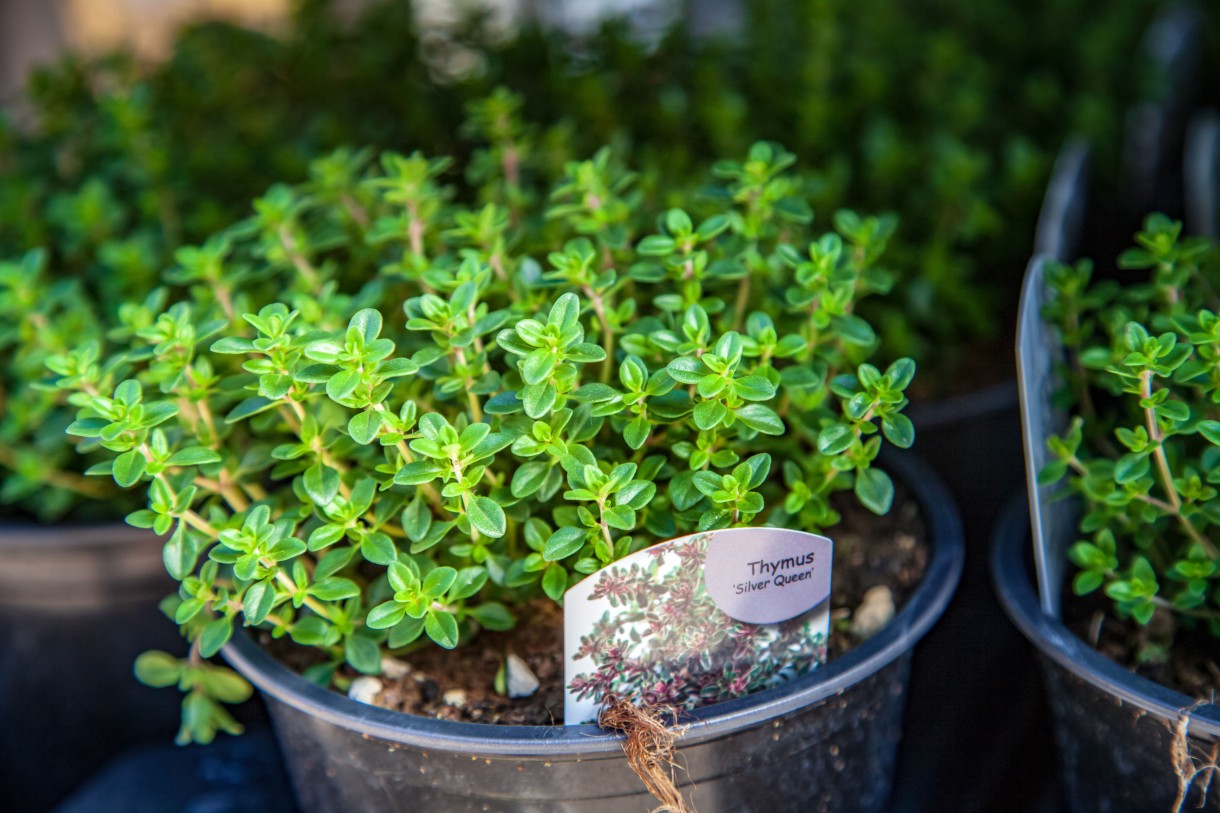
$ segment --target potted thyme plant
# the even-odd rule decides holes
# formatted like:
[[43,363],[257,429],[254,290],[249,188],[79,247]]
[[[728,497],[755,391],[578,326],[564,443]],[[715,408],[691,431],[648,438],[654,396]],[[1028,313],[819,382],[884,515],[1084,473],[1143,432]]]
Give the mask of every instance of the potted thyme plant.
[[1148,216],[1132,247],[1117,258],[1122,281],[1095,278],[1091,262],[1046,264],[1048,300],[1043,317],[1057,329],[1065,355],[1061,401],[1071,415],[1066,430],[1048,441],[1049,461],[1037,476],[1043,488],[1058,484],[1079,504],[1079,527],[1073,538],[1050,540],[1050,552],[1065,555],[1072,562],[1060,621],[1042,613],[1028,581],[1022,578],[1021,554],[1028,526],[1012,518],[997,539],[995,575],[1010,615],[1043,653],[1044,672],[1053,707],[1067,795],[1074,811],[1220,810],[1220,795],[1215,792],[1220,715],[1214,699],[1220,655],[1220,558],[1214,538],[1217,521],[1216,463],[1220,458],[1220,422],[1216,413],[1218,324],[1214,291],[1220,275],[1220,252],[1214,241],[1183,236],[1181,224],[1159,214]]
[[[60,387],[81,410],[68,431],[111,459],[91,471],[148,497],[128,522],[167,535],[164,562],[181,587],[165,606],[192,644],[186,660],[151,651],[136,663],[141,680],[186,691],[181,740],[205,742],[235,728],[222,703],[246,696],[245,681],[206,660],[221,652],[270,699],[301,801],[309,810],[394,807],[374,781],[450,810],[478,795],[597,806],[599,798],[647,797],[611,738],[586,725],[555,729],[546,686],[528,698],[487,697],[486,686],[513,682],[511,650],[532,637],[544,642],[532,666],[538,675],[559,655],[554,605],[570,585],[635,550],[694,531],[766,523],[809,530],[841,528],[839,602],[847,615],[860,614],[864,588],[882,586],[902,608],[902,624],[855,625],[830,644],[840,660],[779,689],[735,702],[764,728],[728,721],[712,705],[683,739],[700,790],[737,809],[818,797],[831,809],[881,810],[886,802],[910,649],[944,607],[960,569],[960,532],[933,480],[904,461],[886,465],[905,474],[900,491],[876,461],[884,443],[910,447],[914,429],[902,413],[915,365],[901,358],[882,368],[868,362],[879,342],[855,303],[890,286],[881,260],[895,220],[839,210],[832,231],[818,234],[790,153],[761,142],[742,160],[717,163],[715,194],[685,198],[686,208],[650,208],[608,151],[568,165],[549,197],[519,195],[504,152],[480,201],[446,183],[446,159],[344,151],[326,159],[328,184],[274,187],[255,203],[254,217],[178,255],[174,275],[192,294],[105,348],[91,342],[48,361]],[[737,784],[707,773],[703,759],[755,742],[806,762],[801,782]],[[499,675],[478,673],[469,661],[481,645],[500,652]],[[810,768],[803,743],[815,736],[834,745]],[[475,724],[471,720],[531,722],[528,727]],[[370,708],[324,687],[388,708]],[[388,745],[397,767],[383,773]]]

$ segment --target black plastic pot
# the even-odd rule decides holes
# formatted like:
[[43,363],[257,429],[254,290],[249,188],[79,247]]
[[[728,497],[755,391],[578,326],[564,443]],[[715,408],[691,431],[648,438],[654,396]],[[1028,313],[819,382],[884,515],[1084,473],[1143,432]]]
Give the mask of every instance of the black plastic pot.
[[[916,447],[949,488],[960,508],[965,540],[965,561],[961,584],[945,614],[915,653],[905,732],[922,746],[900,751],[895,799],[889,813],[1026,813],[1037,808],[1042,787],[1036,778],[1053,776],[1050,739],[1029,725],[1042,699],[1035,665],[1029,661],[1026,643],[1006,619],[988,579],[988,541],[1006,497],[1021,484],[1023,466],[1020,417],[1015,379],[978,391],[927,404],[913,404],[909,411],[917,432]],[[999,686],[1007,700],[983,717],[976,710],[992,705]],[[1014,375],[1013,358],[1008,354],[995,361]]]
[[171,738],[176,729],[180,701],[174,692],[149,689],[137,683],[130,668],[138,653],[151,647],[184,652],[176,627],[157,611],[157,601],[175,589],[163,567],[160,542],[147,532],[118,524],[86,527],[0,526],[0,797],[4,810],[37,811],[49,809],[118,751],[138,743]]
[[[1012,621],[1038,650],[1052,707],[1066,802],[1073,813],[1174,813],[1179,786],[1174,757],[1175,734],[1183,718],[1188,719],[1189,740],[1194,748],[1211,750],[1220,739],[1220,706],[1195,704],[1192,699],[1131,672],[1097,652],[1061,623],[1041,610],[1027,563],[1031,546],[1027,504],[1024,493],[1008,506],[994,536],[992,573],[1001,599]],[[1180,810],[1220,811],[1220,782],[1213,778],[1210,792],[1203,798],[1208,776],[1198,778]]]
[[[451,811],[601,813],[652,810],[657,805],[625,763],[619,738],[594,726],[532,727],[479,725],[417,717],[365,705],[313,685],[274,660],[248,636],[239,636],[225,648],[226,659],[264,693],[302,809],[308,813],[351,811]],[[903,455],[885,463],[914,492],[929,524],[932,553],[925,580],[891,624],[863,645],[792,684],[695,712],[679,744],[691,800],[702,813],[887,811],[913,646],[938,618],[952,594],[962,568],[963,546],[956,508],[936,477],[914,458]]]

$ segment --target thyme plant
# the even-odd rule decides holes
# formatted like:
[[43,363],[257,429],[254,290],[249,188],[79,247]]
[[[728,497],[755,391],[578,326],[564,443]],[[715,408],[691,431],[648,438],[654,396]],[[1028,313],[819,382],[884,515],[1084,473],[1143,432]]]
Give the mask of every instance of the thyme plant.
[[774,144],[757,143],[742,160],[716,164],[716,195],[690,197],[685,208],[651,209],[607,152],[566,165],[564,180],[527,210],[505,174],[479,202],[449,182],[448,160],[386,152],[377,163],[346,150],[319,161],[313,184],[274,187],[254,204],[254,216],[196,247],[180,249],[171,280],[191,292],[168,308],[132,303],[132,330],[103,347],[93,341],[48,360],[57,386],[80,410],[69,432],[110,459],[90,470],[148,498],[127,521],[167,536],[164,563],[182,587],[165,605],[193,644],[188,660],[149,653],[136,668],[153,685],[179,685],[188,692],[182,739],[204,741],[235,726],[215,701],[233,697],[230,684],[215,692],[204,664],[244,624],[317,651],[308,678],[343,688],[351,672],[378,674],[383,656],[433,644],[452,648],[482,629],[506,630],[542,595],[558,601],[571,583],[632,551],[698,530],[767,523],[820,531],[840,521],[832,496],[846,490],[877,514],[890,509],[894,484],[874,463],[883,441],[909,447],[914,429],[902,412],[915,364],[903,358],[883,369],[867,362],[879,345],[871,326],[854,312],[860,299],[890,287],[881,259],[896,221],[838,210],[831,231],[817,232],[790,154]]
[[1047,278],[1054,295],[1046,316],[1059,326],[1069,359],[1067,391],[1072,417],[1067,433],[1048,442],[1054,459],[1039,475],[1043,483],[1065,481],[1084,504],[1079,528],[1083,536],[1069,551],[1077,569],[1072,588],[1081,595],[1103,590],[1119,616],[1147,625],[1158,615],[1167,622],[1146,644],[1141,657],[1162,658],[1176,628],[1202,626],[1220,637],[1220,551],[1216,539],[1220,513],[1217,485],[1220,479],[1220,303],[1215,296],[1220,278],[1220,253],[1213,241],[1182,236],[1182,224],[1153,214],[1136,237],[1136,246],[1119,256],[1119,267],[1142,276],[1130,284],[1093,280],[1091,263],[1051,266]]

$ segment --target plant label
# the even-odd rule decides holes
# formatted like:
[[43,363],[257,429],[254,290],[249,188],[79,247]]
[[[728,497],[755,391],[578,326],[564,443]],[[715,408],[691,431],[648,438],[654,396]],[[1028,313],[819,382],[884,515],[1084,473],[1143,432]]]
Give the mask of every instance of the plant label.
[[1059,616],[1059,598],[1066,562],[1066,548],[1073,529],[1073,507],[1052,489],[1038,485],[1038,474],[1048,461],[1047,439],[1063,430],[1065,416],[1052,405],[1059,382],[1054,369],[1063,356],[1059,335],[1042,317],[1047,294],[1044,273],[1046,261],[1068,262],[1076,250],[1084,215],[1089,151],[1087,143],[1077,138],[1066,143],[1055,165],[1040,215],[1035,241],[1035,256],[1027,268],[1019,306],[1017,344],[1017,364],[1031,524],[1040,597],[1043,610],[1053,616]]
[[1037,577],[1042,608],[1048,615],[1059,616],[1060,593],[1066,562],[1066,545],[1072,533],[1073,520],[1070,502],[1057,498],[1056,489],[1038,484],[1038,474],[1049,461],[1048,439],[1062,430],[1065,417],[1053,407],[1053,397],[1058,385],[1055,370],[1055,361],[1063,356],[1056,331],[1041,318],[1046,295],[1044,280],[1045,256],[1038,256],[1030,263],[1023,286],[1018,322],[1017,359],[1027,484]]
[[824,536],[784,529],[759,527],[717,530],[681,537],[632,554],[577,583],[564,594],[565,724],[594,722],[605,698],[612,693],[646,704],[664,704],[687,710],[738,697],[800,677],[826,660],[833,542]]

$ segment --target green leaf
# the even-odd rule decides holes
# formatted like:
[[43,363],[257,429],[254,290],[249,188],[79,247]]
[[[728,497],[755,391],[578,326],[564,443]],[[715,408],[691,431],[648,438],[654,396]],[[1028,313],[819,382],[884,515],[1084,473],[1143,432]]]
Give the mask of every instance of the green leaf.
[[542,554],[544,559],[551,562],[558,561],[574,554],[583,547],[585,536],[584,530],[576,527],[563,527],[554,532],[548,539],[543,548]]
[[836,423],[823,428],[819,433],[817,440],[818,451],[825,455],[831,456],[840,454],[850,448],[856,437],[852,427],[846,424]]
[[124,488],[131,487],[140,480],[145,470],[147,461],[142,452],[138,450],[132,450],[119,455],[114,459],[112,473],[117,484]]
[[636,521],[636,515],[634,510],[627,506],[619,506],[602,511],[603,518],[610,527],[620,530],[626,531],[630,531],[634,529]]
[[432,513],[422,498],[417,494],[407,506],[403,513],[403,529],[412,542],[419,542],[426,536],[432,524]]
[[486,602],[469,610],[469,615],[484,628],[493,631],[505,631],[513,628],[515,624],[515,619],[511,612],[502,604],[495,602]]
[[349,420],[348,427],[348,433],[356,442],[365,445],[374,442],[382,425],[382,417],[379,411],[370,409],[363,412],[358,413]]
[[422,590],[424,594],[431,598],[438,598],[446,593],[456,580],[458,574],[455,568],[449,567],[437,567],[428,574],[423,581]]
[[1201,421],[1198,426],[1200,434],[1210,443],[1214,445],[1220,446],[1220,421],[1210,420]]
[[366,620],[366,625],[372,629],[384,629],[395,626],[405,617],[405,606],[391,600],[375,607],[369,611]]
[[359,672],[372,675],[379,674],[381,669],[381,655],[380,648],[376,642],[359,634],[353,634],[346,637],[345,642],[345,660],[354,669]]
[[743,399],[751,401],[761,401],[768,400],[774,397],[776,393],[775,385],[767,379],[756,375],[751,375],[734,381],[733,386],[737,395]]
[[209,448],[196,446],[180,450],[172,455],[167,462],[170,465],[184,466],[189,465],[203,465],[220,462],[222,458],[220,454],[214,450]]
[[631,449],[636,450],[640,449],[646,443],[651,432],[651,424],[644,416],[638,416],[627,423],[624,429],[623,439]]
[[532,418],[539,419],[545,416],[554,405],[557,399],[557,392],[555,386],[549,382],[525,386],[520,394],[527,415]]
[[273,408],[277,405],[277,402],[261,397],[252,397],[243,401],[226,415],[225,423],[234,423],[245,419]]
[[221,617],[209,622],[204,628],[199,639],[199,652],[202,657],[209,658],[217,654],[224,644],[228,642],[232,634],[232,620],[226,617]]
[[668,364],[666,369],[672,379],[682,384],[697,385],[708,371],[702,362],[692,358],[681,357],[675,359]]
[[896,446],[900,448],[909,448],[914,444],[915,432],[914,426],[910,419],[901,414],[894,414],[882,420],[882,429],[887,439]]
[[254,625],[262,623],[274,605],[276,594],[275,587],[266,581],[260,581],[251,585],[242,596],[242,606],[247,623]]
[[211,697],[217,701],[224,703],[235,704],[243,702],[251,697],[253,693],[253,687],[236,673],[228,669],[208,664],[197,672],[197,678],[202,689]]
[[522,363],[522,375],[526,384],[537,385],[547,380],[555,368],[556,356],[552,350],[546,348],[533,351],[527,355]]
[[341,402],[349,396],[361,382],[361,375],[359,371],[353,370],[343,370],[330,378],[326,386],[326,390],[329,397],[336,402]]
[[425,460],[408,463],[399,469],[394,478],[395,483],[401,485],[420,485],[428,483],[434,480],[442,474],[442,467],[434,462]]
[[878,469],[869,469],[858,470],[854,490],[857,497],[864,506],[877,515],[883,515],[888,512],[892,504],[894,493],[894,488],[891,478],[884,472]]
[[345,526],[334,524],[327,524],[318,527],[310,535],[307,542],[307,546],[310,551],[315,551],[323,549],[337,542],[342,539],[345,533]]
[[137,657],[134,666],[134,672],[137,679],[142,683],[151,687],[160,688],[176,685],[179,681],[182,670],[182,666],[178,659],[163,651],[152,650],[143,653]]
[[397,561],[397,550],[389,536],[381,532],[371,532],[366,534],[360,545],[361,555],[368,561],[376,565],[388,566]]
[[544,593],[554,601],[559,601],[562,597],[567,588],[568,577],[565,569],[558,565],[551,565],[544,573],[542,580],[542,586]]
[[528,462],[520,466],[514,473],[510,488],[513,497],[520,499],[528,497],[537,492],[545,480],[550,470],[550,464],[545,462]]
[[706,431],[716,427],[727,414],[728,410],[722,402],[713,400],[706,400],[699,403],[694,409],[694,416],[695,422],[699,429]]
[[340,485],[340,478],[338,472],[319,461],[317,461],[306,470],[302,479],[302,484],[306,493],[313,502],[320,506],[327,506],[331,504],[338,493]]
[[752,403],[735,410],[736,417],[749,428],[761,433],[776,436],[783,435],[785,431],[784,423],[771,408],[759,403]]
[[676,243],[672,238],[661,235],[651,235],[642,239],[637,246],[637,253],[647,256],[666,256],[674,252],[676,248]]
[[447,649],[454,649],[459,642],[459,632],[457,622],[454,616],[450,613],[438,610],[428,610],[425,622],[425,631],[429,638],[439,645]]
[[396,649],[412,643],[418,639],[423,633],[425,619],[421,617],[417,619],[407,617],[402,619],[399,623],[392,627],[386,644],[392,649]]
[[481,533],[492,538],[499,538],[504,535],[506,528],[506,519],[503,509],[494,501],[487,497],[478,496],[472,499],[467,506],[467,517],[473,527]]
[[316,582],[308,588],[308,593],[324,601],[338,601],[359,596],[361,592],[359,586],[349,579],[340,577],[329,577]]
[[488,581],[489,575],[485,567],[474,566],[464,568],[458,571],[454,582],[447,590],[448,601],[461,601],[478,593]]
[[354,334],[362,339],[365,344],[370,343],[378,337],[382,329],[383,321],[381,314],[374,308],[365,308],[354,314],[349,323],[347,332],[349,336]]
[[1122,456],[1115,464],[1114,475],[1116,482],[1125,484],[1139,479],[1147,475],[1150,470],[1150,455],[1146,453],[1135,454],[1131,453]]

